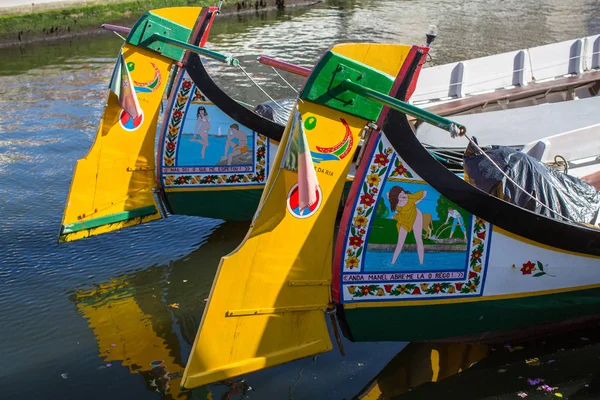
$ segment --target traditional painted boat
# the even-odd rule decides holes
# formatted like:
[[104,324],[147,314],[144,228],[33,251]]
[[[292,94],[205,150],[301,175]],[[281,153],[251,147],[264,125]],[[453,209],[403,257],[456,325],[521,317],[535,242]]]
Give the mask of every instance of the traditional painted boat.
[[[149,11],[131,30],[114,27],[129,35],[122,51],[142,112],[135,120],[122,108],[115,93],[109,95],[96,139],[87,156],[78,162],[64,214],[59,241],[71,241],[158,219],[169,214],[181,214],[233,220],[249,220],[255,212],[283,132],[284,126],[247,108],[231,98],[214,83],[193,46],[185,46],[185,42],[204,46],[218,7],[184,9],[189,18],[173,17],[181,8]],[[425,78],[416,87],[413,103],[433,109],[444,116],[508,108],[488,113],[499,120],[529,118],[535,108],[548,127],[560,126],[555,119],[564,112],[584,128],[594,114],[596,97],[575,103],[567,100],[588,98],[597,92],[600,80],[597,52],[600,37],[596,36],[541,47],[424,69]],[[438,132],[423,125],[417,128],[417,135],[438,158],[457,170],[461,169],[460,153],[464,148],[452,148]],[[521,146],[532,140],[548,135],[548,131],[527,129],[526,134],[516,129],[509,135],[499,132],[479,136],[480,142]],[[315,149],[315,156],[321,159],[345,156],[350,137],[345,136],[331,147]],[[478,114],[458,116],[457,121],[468,125],[489,124],[489,120]],[[168,101],[159,135],[155,134],[159,113],[160,99],[168,92]],[[262,62],[304,74],[310,70],[264,58]],[[233,64],[234,60],[206,50],[203,54]],[[174,30],[156,28],[159,24],[178,25]],[[353,177],[354,165],[348,174],[347,190]],[[532,106],[530,113],[511,108]],[[530,106],[547,102],[552,104]],[[184,53],[182,48],[193,52]]]
[[[221,260],[182,382],[189,389],[333,349],[326,321],[329,314],[334,337],[338,327],[351,341],[422,341],[480,343],[501,341],[521,335],[540,334],[600,317],[600,231],[599,226],[600,190],[540,162],[557,137],[545,138],[529,155],[506,146],[484,149],[478,146],[470,128],[404,102],[414,89],[422,62],[428,51],[427,47],[374,44],[345,44],[332,47],[313,69],[291,115],[259,205],[246,238],[236,250]],[[449,170],[419,141],[408,115],[450,132],[450,136],[465,143],[465,178]],[[365,126],[372,124],[382,128],[367,134],[340,224],[336,228],[336,217],[345,181]],[[348,133],[353,140],[348,157],[320,161],[313,177],[310,154],[319,148],[332,146]],[[586,165],[588,175],[600,171],[600,157]],[[530,175],[519,176],[510,162],[529,168]],[[573,148],[585,149],[587,142],[571,143]],[[507,131],[512,121],[504,121]]]

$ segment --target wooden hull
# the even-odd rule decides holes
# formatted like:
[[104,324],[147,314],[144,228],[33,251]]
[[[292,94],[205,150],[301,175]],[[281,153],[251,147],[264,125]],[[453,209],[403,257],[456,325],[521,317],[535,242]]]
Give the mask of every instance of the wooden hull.
[[402,341],[419,342],[423,341],[473,343],[498,343],[551,333],[563,329],[568,329],[600,319],[600,288],[591,288],[555,293],[513,298],[502,298],[469,302],[459,302],[424,305],[414,305],[408,304],[396,307],[385,304],[372,304],[368,307],[354,308],[345,307],[338,317],[348,336],[355,341]]
[[[411,125],[404,114],[391,110],[387,117],[379,137],[373,136],[367,145],[368,160],[358,168],[342,220],[334,257],[333,294],[344,331],[350,339],[358,341],[463,341],[476,342],[500,340],[528,332],[548,330],[577,321],[596,318],[600,311],[600,229],[544,217],[501,200],[478,189],[448,170],[431,156],[415,136]],[[467,140],[459,137],[456,142]]]

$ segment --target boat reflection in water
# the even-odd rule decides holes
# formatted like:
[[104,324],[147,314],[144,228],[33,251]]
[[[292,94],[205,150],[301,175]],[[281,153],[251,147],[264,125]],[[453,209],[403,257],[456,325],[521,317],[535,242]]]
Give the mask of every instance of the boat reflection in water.
[[[70,295],[78,310],[87,321],[97,340],[100,357],[103,361],[102,368],[123,366],[129,368],[130,373],[143,375],[147,390],[160,393],[163,399],[181,399],[190,398],[190,391],[181,390],[180,384],[185,362],[196,333],[220,258],[239,244],[247,230],[247,223],[225,223],[217,228],[200,248],[189,256],[166,265],[155,266],[113,278],[108,281],[73,291]],[[211,398],[208,388],[202,388],[194,391],[194,397]]]
[[390,399],[407,392],[422,384],[438,381],[461,372],[469,368],[479,361],[487,357],[490,351],[490,345],[446,343],[441,344],[433,343],[410,343],[386,365],[386,366],[356,398],[361,400]]

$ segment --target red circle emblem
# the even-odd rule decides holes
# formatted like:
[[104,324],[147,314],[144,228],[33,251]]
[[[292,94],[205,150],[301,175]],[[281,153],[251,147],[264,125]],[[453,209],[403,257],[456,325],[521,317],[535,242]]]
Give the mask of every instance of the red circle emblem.
[[124,110],[122,110],[119,117],[119,123],[122,128],[128,131],[133,131],[137,129],[142,125],[144,118],[143,112],[138,117],[134,119]]
[[299,199],[298,184],[295,184],[291,189],[288,195],[287,204],[288,211],[295,217],[300,218],[307,218],[313,215],[319,208],[322,202],[322,195],[320,187],[317,186],[316,195],[316,199],[315,203],[301,211],[299,205]]

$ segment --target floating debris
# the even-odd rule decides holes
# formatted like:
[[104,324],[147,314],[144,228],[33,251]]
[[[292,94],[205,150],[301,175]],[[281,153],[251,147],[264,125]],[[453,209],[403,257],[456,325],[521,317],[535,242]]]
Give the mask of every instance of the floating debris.
[[507,369],[500,369],[499,368],[498,373],[502,373],[507,372]]
[[521,398],[525,398],[529,395],[525,392],[520,392],[516,395],[519,396]]
[[553,394],[556,395],[554,396],[561,398],[563,398],[563,395],[560,393],[557,392]]
[[538,366],[540,365],[540,361],[539,358],[530,358],[532,359],[528,359],[525,361],[528,366]]
[[63,379],[67,379],[68,377],[68,373],[62,373],[61,376]]
[[179,303],[172,303],[167,306],[170,308],[175,309],[179,309]]
[[528,378],[527,380],[530,385],[532,386],[536,386],[545,381],[545,379],[541,378],[534,379]]

